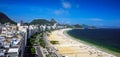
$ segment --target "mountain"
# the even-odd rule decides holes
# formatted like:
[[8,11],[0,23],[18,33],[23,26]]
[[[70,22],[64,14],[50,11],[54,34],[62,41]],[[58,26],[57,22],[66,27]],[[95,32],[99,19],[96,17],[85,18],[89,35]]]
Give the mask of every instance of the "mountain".
[[16,24],[16,22],[15,22],[8,17],[8,16],[1,12],[0,13],[0,23],[3,24],[8,22],[12,24]]
[[80,24],[76,24],[72,26],[75,28],[83,28]]
[[42,25],[47,24],[51,24],[50,21],[49,21],[45,19],[35,19],[31,22],[29,23],[32,24],[37,24]]
[[96,29],[97,27],[96,26],[92,26],[84,24],[82,24],[82,28],[83,27],[87,29]]
[[52,18],[50,21],[50,22],[53,26],[55,23],[58,23]]
[[36,19],[32,20],[29,24],[34,24],[45,25],[43,24],[48,25],[53,25],[58,22],[55,21],[57,20],[52,19],[49,21],[45,19]]

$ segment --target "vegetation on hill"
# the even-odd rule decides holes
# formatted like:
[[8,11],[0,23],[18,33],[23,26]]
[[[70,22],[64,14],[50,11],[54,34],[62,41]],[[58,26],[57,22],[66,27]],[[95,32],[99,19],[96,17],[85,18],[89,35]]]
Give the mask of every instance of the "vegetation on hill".
[[50,21],[51,24],[54,25],[54,23],[58,23],[52,18]]
[[40,24],[38,25],[50,24],[50,22],[48,20],[44,19],[35,19],[31,22],[29,23],[32,24]]
[[[63,25],[67,27],[68,28],[89,28],[93,29],[97,27],[93,26],[91,26],[83,24],[82,25],[78,24],[71,25],[69,24],[61,24],[57,23],[58,22],[56,20],[52,18],[50,21],[45,19],[35,19],[33,20],[29,23],[25,22],[27,23],[24,23],[24,25],[31,25],[29,24],[37,25],[35,24],[42,25],[54,25],[56,22],[57,24],[58,25]],[[16,22],[15,22],[8,17],[8,16],[1,12],[0,13],[0,23],[3,24],[7,23],[16,24]]]
[[16,24],[16,22],[15,22],[8,17],[8,16],[1,12],[0,13],[0,23],[2,24],[7,23]]
[[76,24],[72,26],[75,28],[82,28],[84,27],[78,24]]
[[45,25],[55,25],[53,24],[58,23],[53,19],[49,20],[51,21],[44,19],[35,19],[31,21],[30,24],[34,24]]

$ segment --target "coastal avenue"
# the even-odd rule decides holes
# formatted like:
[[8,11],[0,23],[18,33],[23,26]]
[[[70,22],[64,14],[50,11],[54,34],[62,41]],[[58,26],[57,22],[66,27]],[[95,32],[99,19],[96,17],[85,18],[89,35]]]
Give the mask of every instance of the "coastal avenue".
[[47,38],[48,40],[47,33],[44,33],[43,37],[46,45],[46,47],[51,56],[51,57],[55,57],[53,56],[58,57],[63,57],[58,54],[56,49],[51,46],[49,40],[48,42]]
[[36,55],[37,53],[38,57],[43,57],[42,50],[39,44],[39,39],[40,35],[37,35],[36,39],[37,45],[38,46],[34,46],[36,50]]
[[[51,57],[63,57],[59,55],[55,49],[51,46],[49,40],[48,42],[47,38],[48,40],[47,33],[44,33],[43,37],[45,45],[46,45],[46,48],[49,53]],[[40,35],[39,34],[36,38],[37,46],[34,46],[36,50],[36,55],[37,53],[38,57],[45,57],[42,55],[45,55],[43,52],[42,46],[41,48],[39,44],[39,39]]]
[[41,52],[40,46],[37,46],[36,49],[38,56],[39,57],[43,57],[42,50]]

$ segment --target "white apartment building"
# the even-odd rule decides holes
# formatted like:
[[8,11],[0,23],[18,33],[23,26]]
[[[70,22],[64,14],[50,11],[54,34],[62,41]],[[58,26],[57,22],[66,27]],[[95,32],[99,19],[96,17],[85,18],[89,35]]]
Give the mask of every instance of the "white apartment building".
[[27,39],[27,28],[29,27],[25,26],[21,26],[23,27],[19,26],[21,27],[6,25],[8,26],[3,26],[1,31],[0,38],[0,57],[2,56],[3,57],[22,57],[23,55],[24,50],[26,45]]

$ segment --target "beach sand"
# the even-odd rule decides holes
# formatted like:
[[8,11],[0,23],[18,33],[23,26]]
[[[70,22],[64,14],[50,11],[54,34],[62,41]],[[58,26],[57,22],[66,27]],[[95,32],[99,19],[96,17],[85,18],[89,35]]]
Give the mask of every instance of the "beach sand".
[[82,43],[73,39],[67,35],[64,35],[63,31],[64,32],[66,30],[70,30],[68,29],[62,29],[60,30],[56,30],[52,32],[51,33],[48,39],[50,41],[54,41],[52,40],[57,41],[59,41],[59,44],[53,45],[51,45],[57,49],[59,54],[70,57],[117,57],[111,54],[109,54],[105,52],[99,50],[88,45]]

